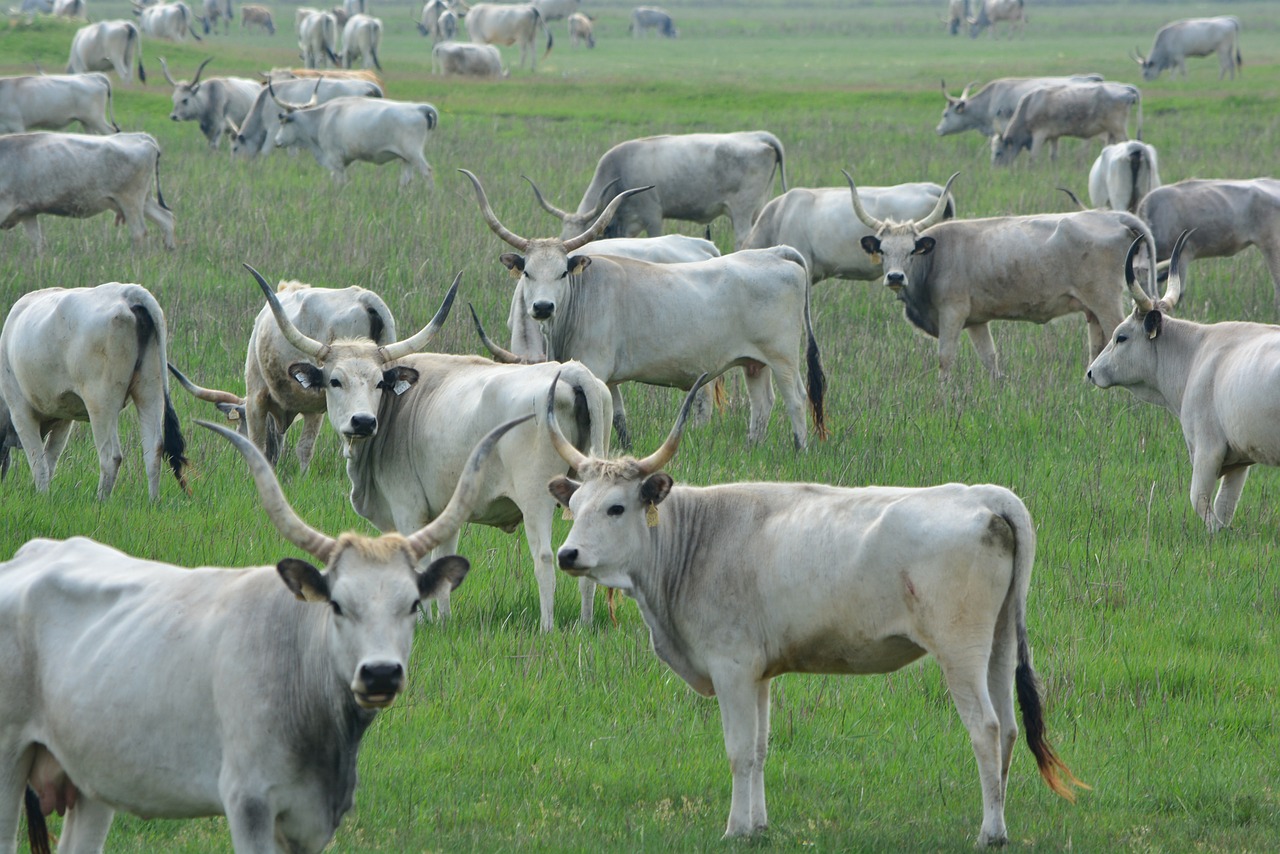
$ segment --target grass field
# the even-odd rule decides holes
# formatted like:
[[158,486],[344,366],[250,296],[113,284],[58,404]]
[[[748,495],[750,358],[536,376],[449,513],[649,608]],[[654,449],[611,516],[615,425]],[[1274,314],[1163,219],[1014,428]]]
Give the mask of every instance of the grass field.
[[[241,74],[295,62],[291,7],[276,5],[279,36],[234,31],[197,45],[143,44],[151,85],[117,85],[115,111],[123,128],[151,132],[161,142],[163,191],[177,218],[178,251],[165,253],[154,230],[141,252],[107,218],[43,221],[49,249],[38,259],[20,230],[0,234],[0,306],[35,288],[136,280],[151,289],[167,312],[171,359],[206,385],[241,390],[245,342],[262,297],[239,265],[246,260],[268,277],[377,289],[407,331],[427,322],[454,274],[493,332],[504,319],[512,285],[459,167],[478,174],[504,223],[527,237],[559,233],[519,176],[527,174],[561,207],[575,206],[600,154],[615,142],[654,133],[770,129],[785,142],[790,186],[839,186],[843,167],[867,185],[959,177],[954,189],[962,216],[1062,210],[1061,184],[1082,193],[1097,145],[1064,140],[1060,161],[995,172],[977,135],[937,138],[941,77],[955,94],[970,79],[1096,70],[1115,80],[1141,82],[1126,53],[1173,18],[1231,13],[1243,20],[1243,75],[1218,83],[1215,58],[1190,61],[1190,78],[1145,84],[1145,139],[1159,148],[1162,178],[1274,176],[1280,156],[1280,18],[1272,2],[1028,5],[1031,22],[1018,40],[948,38],[939,20],[945,3],[670,2],[681,38],[632,40],[625,33],[629,3],[596,4],[598,48],[570,50],[563,22],[552,25],[558,46],[537,68],[494,83],[434,79],[409,6],[374,4],[388,28],[383,54],[389,97],[435,103],[442,121],[426,147],[436,186],[397,189],[398,169],[353,165],[348,186],[336,188],[308,154],[242,163],[209,151],[194,124],[174,124],[157,57],[186,78],[205,55],[217,57],[206,73]],[[829,380],[829,440],[798,456],[777,414],[765,443],[748,449],[743,395],[706,428],[689,432],[670,472],[680,481],[811,480],[843,485],[990,482],[1012,487],[1032,509],[1040,539],[1028,615],[1052,738],[1075,773],[1094,787],[1073,807],[1049,792],[1020,744],[1006,810],[1013,846],[1035,850],[1267,852],[1280,840],[1280,724],[1277,720],[1280,477],[1265,469],[1251,477],[1232,528],[1211,538],[1188,504],[1190,464],[1174,418],[1123,393],[1086,384],[1087,336],[1079,315],[1045,325],[997,324],[994,335],[1008,378],[991,382],[966,343],[951,383],[938,384],[935,342],[914,331],[879,284],[826,281],[813,290],[814,317]],[[555,634],[537,632],[537,594],[524,537],[469,527],[459,548],[474,564],[448,625],[419,627],[409,690],[365,737],[357,799],[331,851],[720,851],[730,783],[715,702],[698,698],[648,650],[648,632],[631,602],[612,626],[602,606],[592,627],[576,625],[576,584],[560,584]],[[767,780],[772,827],[750,850],[967,851],[981,823],[980,794],[973,754],[935,663],[929,660],[884,678],[785,677],[777,680]],[[32,537],[86,534],[135,554],[190,565],[252,566],[295,554],[268,524],[236,453],[194,425],[186,429],[196,470],[189,498],[170,480],[150,505],[131,416],[126,416],[125,466],[110,502],[93,501],[98,469],[86,427],[74,435],[48,495],[36,493],[22,454],[0,493],[0,557]],[[1273,286],[1252,249],[1233,259],[1197,261],[1179,315],[1193,320],[1274,319]],[[279,469],[287,494],[311,524],[329,532],[372,529],[351,510],[336,437],[327,425],[307,475],[290,455]],[[119,817],[109,851],[230,851],[225,821],[151,822]],[[62,69],[74,25],[0,21],[0,74]],[[637,450],[650,451],[670,426],[680,395],[638,386],[625,389]],[[479,351],[465,314],[451,318],[437,345],[446,352]],[[174,387],[184,423],[212,413]],[[724,219],[711,231],[726,252],[733,238]],[[91,14],[127,16],[127,5],[102,3]]]

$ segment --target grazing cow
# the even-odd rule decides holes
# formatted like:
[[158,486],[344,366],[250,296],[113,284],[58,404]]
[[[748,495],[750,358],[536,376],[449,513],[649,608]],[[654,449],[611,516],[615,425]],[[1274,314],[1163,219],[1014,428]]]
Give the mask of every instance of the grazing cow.
[[421,35],[432,38],[433,43],[455,40],[457,36],[457,17],[446,0],[427,0],[423,7],[418,23],[418,29]]
[[234,18],[234,14],[231,4],[231,0],[203,0],[203,7],[204,15],[200,18],[206,35],[216,30],[217,25],[220,19],[224,26],[224,33],[229,34],[230,25]]
[[774,401],[773,377],[784,400],[797,449],[806,447],[805,385],[801,375],[801,352],[807,341],[808,393],[817,432],[824,439],[823,401],[825,380],[810,318],[808,276],[801,255],[789,247],[745,251],[696,263],[659,264],[619,257],[572,254],[601,233],[626,198],[647,188],[634,188],[615,197],[586,232],[568,239],[525,239],[506,228],[496,217],[476,176],[461,169],[473,184],[482,215],[494,233],[523,254],[505,253],[500,260],[517,278],[531,318],[541,324],[550,360],[577,359],[609,386],[620,443],[630,445],[619,384],[630,381],[688,389],[701,372],[742,365],[750,398],[749,441],[763,440]]
[[646,7],[642,6],[632,9],[628,31],[637,39],[646,35],[651,31],[655,31],[661,35],[670,38],[678,38],[678,32],[670,14],[658,7]]
[[541,26],[547,38],[544,59],[553,47],[553,37],[536,5],[531,3],[513,5],[486,3],[480,3],[471,7],[465,18],[468,32],[472,43],[508,46],[519,43],[520,49],[520,66],[523,67],[527,55],[531,71],[536,70],[536,48],[534,42],[538,27]]
[[0,135],[36,130],[61,130],[73,122],[79,122],[86,133],[111,134],[120,130],[114,119],[111,84],[107,75],[99,73],[82,74],[0,77]]
[[1188,179],[1154,189],[1139,202],[1137,214],[1151,226],[1160,259],[1171,257],[1173,245],[1182,231],[1194,229],[1181,256],[1180,281],[1187,283],[1187,262],[1196,258],[1233,256],[1252,245],[1259,248],[1270,272],[1275,288],[1277,310],[1280,310],[1280,180],[1272,178],[1258,178],[1249,180],[1220,180]]
[[131,71],[136,57],[139,81],[145,84],[146,78],[142,57],[139,29],[133,22],[116,20],[89,24],[77,30],[72,40],[66,74],[78,74],[93,71],[109,71],[114,69],[122,81],[128,82],[131,78]]
[[501,55],[497,48],[492,45],[483,45],[450,41],[443,41],[433,45],[432,52],[432,73],[447,76],[470,76],[484,78],[505,78],[510,74],[502,65]]
[[[174,364],[168,363],[168,370],[184,389],[195,398],[214,404],[227,420],[235,425],[237,431],[242,435],[248,435],[246,412],[246,399],[229,392],[202,387],[183,374]],[[268,460],[278,459],[281,444],[279,432],[272,432],[269,437],[265,449],[260,449]]]
[[358,14],[365,14],[367,10],[365,0],[342,0],[342,4],[341,9],[348,18]]
[[382,37],[382,22],[377,18],[363,14],[355,14],[348,19],[343,29],[341,63],[346,68],[352,68],[356,57],[361,58],[363,66],[367,69],[371,63],[380,73],[382,69],[378,56],[378,52]]
[[1142,115],[1141,92],[1132,85],[1105,82],[1096,84],[1079,83],[1035,89],[1023,96],[1004,131],[991,139],[992,163],[998,166],[1011,165],[1022,149],[1029,149],[1032,161],[1036,160],[1046,141],[1050,144],[1050,160],[1056,160],[1059,137],[1068,136],[1087,139],[1105,133],[1108,145],[1128,139],[1128,121],[1130,110],[1135,103],[1138,108],[1137,133],[1140,139],[1142,131]]
[[951,35],[958,35],[961,28],[970,16],[969,0],[948,0],[948,17],[942,21],[947,25],[948,31]]
[[583,13],[575,12],[569,16],[567,21],[571,47],[577,47],[580,42],[584,43],[588,49],[594,48],[595,42],[593,31],[594,18]]
[[[144,133],[123,133],[107,136],[41,132],[0,136],[0,231],[22,223],[38,252],[43,252],[43,236],[37,216],[43,214],[84,218],[111,210],[128,227],[136,250],[140,248],[146,233],[144,217],[159,225],[166,248],[174,250],[174,217],[161,195],[158,168],[160,149],[154,138]],[[153,175],[156,187],[156,199],[149,196]]]
[[188,34],[197,41],[202,40],[193,23],[197,18],[186,3],[180,0],[142,8],[135,6],[135,11],[139,16],[139,26],[142,33],[150,37],[178,42],[183,42]]
[[576,520],[556,559],[564,572],[623,590],[634,598],[650,631],[653,652],[697,693],[718,698],[733,783],[726,837],[752,835],[768,826],[764,785],[771,679],[787,672],[855,674],[892,672],[929,653],[937,659],[977,759],[984,806],[979,845],[1007,843],[1003,806],[1017,728],[1014,707],[1015,686],[1030,749],[1048,786],[1073,801],[1073,785],[1082,786],[1048,744],[1026,626],[1026,603],[1035,550],[1035,530],[1026,506],[1002,486],[950,484],[928,488],[869,487],[857,489],[798,483],[739,483],[705,487],[677,485],[662,469],[675,455],[693,397],[691,392],[664,446],[646,458],[605,459],[580,453],[561,436],[554,411],[546,419],[557,449],[582,482],[558,476],[548,489]]
[[1136,212],[1139,201],[1153,189],[1161,185],[1158,170],[1158,159],[1155,147],[1140,141],[1131,140],[1106,146],[1095,161],[1089,175],[1088,184],[1091,203],[1095,208],[1106,208]]
[[862,250],[883,260],[884,282],[904,304],[905,317],[920,330],[938,339],[940,372],[945,379],[957,356],[961,331],[967,332],[986,369],[995,377],[1001,376],[989,327],[990,320],[1017,320],[1042,323],[1069,313],[1084,312],[1088,324],[1091,358],[1097,355],[1124,316],[1122,270],[1125,254],[1135,235],[1145,238],[1151,256],[1156,248],[1150,231],[1138,217],[1122,211],[1089,211],[939,222],[943,209],[942,200],[925,219],[902,222],[874,219],[863,209],[853,179],[847,173],[855,215],[874,233],[861,239]]
[[331,13],[323,12],[314,12],[303,17],[299,24],[299,47],[305,67],[311,69],[323,66],[327,62],[336,66],[340,66],[339,58],[336,52],[338,27],[337,21]]
[[543,20],[548,22],[567,18],[578,12],[580,5],[580,0],[533,0],[533,4],[537,7]]
[[316,69],[276,67],[265,73],[258,73],[264,82],[276,82],[306,78],[313,81],[319,78],[330,80],[354,80],[372,83],[379,87],[383,85],[382,79],[378,72],[366,69],[353,69],[331,68]]
[[1125,387],[1142,401],[1165,407],[1179,419],[1192,463],[1190,503],[1212,533],[1230,525],[1251,464],[1280,465],[1280,403],[1274,391],[1280,378],[1280,327],[1247,322],[1195,323],[1170,316],[1183,290],[1178,258],[1189,234],[1184,231],[1174,247],[1166,293],[1156,301],[1135,282],[1131,251],[1125,274],[1135,303],[1132,315],[1116,328],[1109,344],[1088,368],[1087,378],[1098,388]]
[[[794,188],[770,201],[759,214],[743,248],[752,249],[788,244],[803,255],[813,283],[832,277],[850,280],[873,281],[882,275],[883,269],[858,247],[861,238],[871,233],[849,210],[848,191],[844,188]],[[865,209],[873,217],[903,221],[923,218],[932,211],[943,193],[943,187],[934,183],[908,183],[886,187],[861,187],[858,191]],[[955,217],[955,203],[952,197],[944,207],[943,219]]]
[[165,59],[161,56],[160,61],[165,79],[173,86],[173,109],[170,115],[171,121],[197,121],[211,149],[217,150],[225,128],[242,123],[263,86],[256,81],[233,77],[212,78],[201,84],[200,77],[205,67],[212,61],[212,56],[202,62],[191,81],[175,81],[168,70]]
[[[263,279],[254,273],[285,338],[307,356],[287,369],[302,387],[322,390],[330,422],[343,439],[353,508],[383,531],[412,530],[435,516],[451,490],[474,438],[513,415],[540,411],[556,365],[499,365],[479,357],[421,353],[446,319],[457,290],[457,278],[432,322],[410,340],[379,346],[366,339],[352,338],[324,344],[298,331]],[[503,464],[486,479],[469,520],[511,531],[523,520],[539,589],[541,630],[552,631],[555,576],[551,538],[555,503],[545,492],[546,481],[567,471],[539,423],[516,431],[498,452]],[[611,412],[607,388],[578,363],[564,365],[569,384],[555,404],[576,426],[575,440],[581,448],[607,448]],[[593,619],[594,583],[580,584],[583,623]],[[448,591],[437,602],[441,619],[449,615]],[[457,535],[441,543],[442,553],[453,553]]]
[[186,489],[184,443],[168,393],[165,316],[154,298],[142,285],[111,283],[91,288],[50,288],[26,293],[13,305],[0,332],[0,465],[0,477],[9,468],[9,448],[19,444],[26,453],[37,491],[46,493],[75,421],[89,421],[101,468],[97,496],[102,501],[110,496],[123,458],[118,424],[122,408],[131,400],[137,409],[150,497],[158,500],[162,459],[167,460],[180,484]]
[[274,35],[276,31],[271,11],[267,7],[253,4],[247,4],[241,7],[241,22],[242,30],[250,24],[266,29],[269,35]]
[[958,97],[950,96],[942,80],[942,92],[947,103],[935,133],[942,136],[973,130],[986,138],[1002,132],[1024,94],[1038,88],[1081,82],[1102,82],[1102,76],[1094,74],[1065,77],[1024,78],[1001,78],[990,82],[970,98],[969,91],[973,84],[966,86]]
[[1009,24],[1007,31],[1011,39],[1015,33],[1021,33],[1026,20],[1023,0],[976,0],[979,10],[977,16],[966,20],[970,25],[970,37],[977,38],[985,27],[991,27],[992,37],[998,37],[995,24],[1003,21]]
[[151,818],[226,815],[236,851],[319,854],[353,803],[361,738],[380,710],[391,706],[404,687],[420,602],[462,582],[470,564],[453,554],[417,572],[414,564],[455,532],[469,515],[489,457],[511,422],[487,436],[469,457],[452,498],[436,520],[407,536],[327,535],[307,525],[289,504],[271,470],[248,440],[221,426],[206,425],[231,441],[247,461],[266,513],[282,537],[326,567],[326,572],[291,556],[274,566],[186,568],[134,557],[88,539],[31,540],[0,568],[0,645],[10,653],[0,658],[0,773],[6,781],[0,823],[8,835],[0,845],[12,851],[24,785],[32,851],[49,850],[43,815],[66,810],[60,849],[102,852],[116,809]]
[[71,18],[81,18],[87,20],[86,0],[54,0],[52,12],[55,16]]
[[279,128],[280,109],[272,98],[272,91],[281,98],[298,99],[310,97],[321,103],[340,97],[351,96],[383,98],[381,86],[363,79],[330,78],[331,71],[324,77],[312,79],[286,79],[272,82],[272,89],[262,86],[242,125],[238,126],[228,122],[232,135],[231,153],[235,156],[251,158],[274,150],[274,139]]
[[1243,66],[1239,46],[1240,20],[1234,16],[1219,17],[1179,20],[1163,26],[1157,33],[1149,55],[1145,57],[1135,51],[1132,58],[1141,66],[1144,80],[1155,81],[1165,69],[1173,69],[1172,74],[1180,70],[1185,80],[1187,75],[1186,60],[1187,56],[1200,57],[1217,53],[1220,63],[1219,81],[1227,76],[1234,80],[1236,69]]
[[538,200],[543,208],[563,221],[561,240],[584,232],[614,198],[629,188],[650,186],[654,189],[623,204],[604,236],[611,237],[634,237],[643,231],[654,237],[663,234],[662,219],[671,218],[706,224],[725,214],[732,220],[736,247],[741,249],[755,220],[771,194],[775,171],[780,172],[783,191],[787,191],[784,148],[778,138],[765,130],[733,133],[702,133],[646,137],[622,142],[609,149],[600,159],[575,214],[553,207],[538,193]]
[[423,154],[428,134],[438,123],[438,112],[432,105],[353,96],[337,98],[322,104],[313,96],[311,101],[302,105],[275,101],[285,111],[278,116],[279,124],[275,137],[276,147],[303,146],[309,150],[321,166],[330,170],[336,183],[343,184],[347,181],[346,168],[351,162],[362,161],[377,164],[400,161],[402,166],[399,184],[402,188],[410,183],[416,170],[430,186],[434,185],[432,171]]

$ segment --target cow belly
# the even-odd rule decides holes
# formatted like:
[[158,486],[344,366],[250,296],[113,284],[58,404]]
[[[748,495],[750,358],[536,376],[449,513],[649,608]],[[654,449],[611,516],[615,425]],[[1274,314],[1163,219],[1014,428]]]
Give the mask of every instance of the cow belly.
[[909,638],[901,635],[893,635],[874,640],[856,639],[825,633],[783,647],[764,674],[766,679],[789,672],[820,674],[874,674],[894,671],[924,656],[928,652]]

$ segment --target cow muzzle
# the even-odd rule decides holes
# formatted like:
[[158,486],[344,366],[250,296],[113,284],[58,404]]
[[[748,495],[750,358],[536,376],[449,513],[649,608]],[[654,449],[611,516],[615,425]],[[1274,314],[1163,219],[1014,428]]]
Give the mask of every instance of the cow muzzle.
[[579,550],[575,548],[562,547],[557,554],[557,559],[559,567],[567,573],[574,576],[578,576],[584,574],[584,570],[578,567]]
[[176,113],[171,113],[169,117],[171,121],[172,121],[176,122],[180,120]]
[[554,314],[555,308],[555,303],[547,300],[534,301],[530,308],[530,314],[533,319],[541,321],[547,320]]
[[378,424],[376,416],[365,414],[357,414],[352,416],[348,424],[348,429],[342,432],[348,438],[370,438],[376,433]]
[[400,663],[374,663],[361,665],[352,689],[357,704],[366,709],[382,709],[391,705],[402,688],[404,680],[404,669]]
[[906,287],[906,277],[904,273],[899,271],[893,271],[886,273],[884,280],[885,285],[896,293]]

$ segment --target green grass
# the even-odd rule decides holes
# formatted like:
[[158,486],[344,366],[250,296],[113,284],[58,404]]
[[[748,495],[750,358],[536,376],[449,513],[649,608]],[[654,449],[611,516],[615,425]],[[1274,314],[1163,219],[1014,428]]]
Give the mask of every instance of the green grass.
[[[1145,138],[1159,147],[1163,179],[1274,175],[1280,146],[1280,20],[1270,2],[1029,5],[1031,24],[1017,41],[946,37],[938,3],[879,4],[753,2],[668,4],[682,32],[679,41],[626,38],[627,3],[591,4],[600,41],[595,51],[570,50],[563,23],[553,25],[558,45],[537,69],[494,84],[434,79],[407,6],[377,7],[389,28],[383,55],[390,97],[431,100],[443,117],[427,148],[437,187],[397,190],[398,170],[356,164],[340,190],[307,154],[244,164],[208,151],[194,124],[172,124],[157,57],[186,78],[205,55],[218,57],[208,73],[243,73],[295,62],[290,7],[277,7],[280,35],[234,33],[195,45],[143,45],[153,84],[116,86],[119,123],[160,139],[164,193],[177,217],[179,250],[166,254],[154,233],[139,253],[109,218],[43,221],[50,250],[37,259],[20,231],[0,234],[0,305],[36,288],[137,280],[154,292],[167,312],[171,359],[206,385],[240,389],[245,343],[262,299],[241,261],[274,278],[376,288],[408,331],[427,322],[456,271],[492,332],[505,316],[511,284],[458,167],[479,174],[503,222],[526,236],[554,235],[559,225],[535,206],[522,172],[562,207],[574,206],[600,154],[615,142],[652,133],[769,128],[785,142],[792,186],[837,186],[846,167],[864,184],[959,177],[955,191],[963,216],[1061,210],[1060,184],[1082,193],[1097,146],[1064,140],[1060,161],[993,172],[979,137],[936,137],[942,77],[955,94],[969,79],[1093,70],[1127,82],[1140,77],[1125,53],[1174,18],[1230,12],[1244,21],[1242,77],[1219,84],[1214,59],[1191,61],[1189,79],[1145,84]],[[1253,473],[1231,530],[1209,538],[1186,500],[1191,467],[1174,419],[1120,391],[1100,392],[1085,383],[1086,335],[1079,315],[1045,325],[997,324],[994,335],[1008,379],[990,382],[967,343],[948,386],[936,379],[936,342],[914,331],[879,285],[828,281],[814,289],[814,315],[830,383],[830,440],[796,456],[780,416],[761,447],[745,447],[746,403],[740,397],[707,428],[688,433],[671,473],[690,484],[769,478],[864,484],[1003,483],[1024,498],[1038,523],[1039,551],[1028,616],[1053,740],[1072,769],[1095,788],[1072,807],[1045,789],[1019,745],[1006,810],[1014,847],[1044,850],[1267,851],[1280,836],[1277,694],[1280,480],[1272,469]],[[559,585],[556,634],[539,635],[531,561],[522,537],[471,527],[459,546],[475,568],[454,600],[454,621],[419,629],[408,693],[366,736],[356,805],[338,832],[333,851],[720,850],[730,782],[715,703],[696,697],[653,656],[635,606],[624,603],[614,628],[600,606],[595,626],[576,626],[576,585]],[[929,661],[883,678],[781,677],[774,686],[773,746],[766,772],[772,828],[751,850],[968,850],[981,820],[974,757],[935,664]],[[33,536],[89,535],[133,553],[189,565],[251,566],[294,554],[266,522],[236,453],[193,425],[187,431],[196,472],[189,498],[168,481],[158,504],[149,504],[131,416],[126,416],[126,464],[110,502],[93,501],[98,467],[84,427],[74,436],[48,496],[35,493],[22,455],[0,493],[0,557]],[[1180,317],[1274,321],[1273,288],[1256,251],[1196,263]],[[279,471],[288,496],[322,530],[371,529],[351,511],[336,439],[326,426],[307,476],[289,456]],[[108,843],[111,851],[230,851],[225,821],[147,822],[121,816]],[[61,69],[74,26],[0,22],[0,74]],[[677,393],[635,386],[624,390],[639,450],[649,450],[664,436],[680,400]],[[438,343],[445,352],[477,352],[470,324],[453,317]],[[212,413],[174,389],[184,423]],[[94,6],[94,16],[128,16],[123,4]],[[726,251],[733,237],[721,220],[712,235]]]

